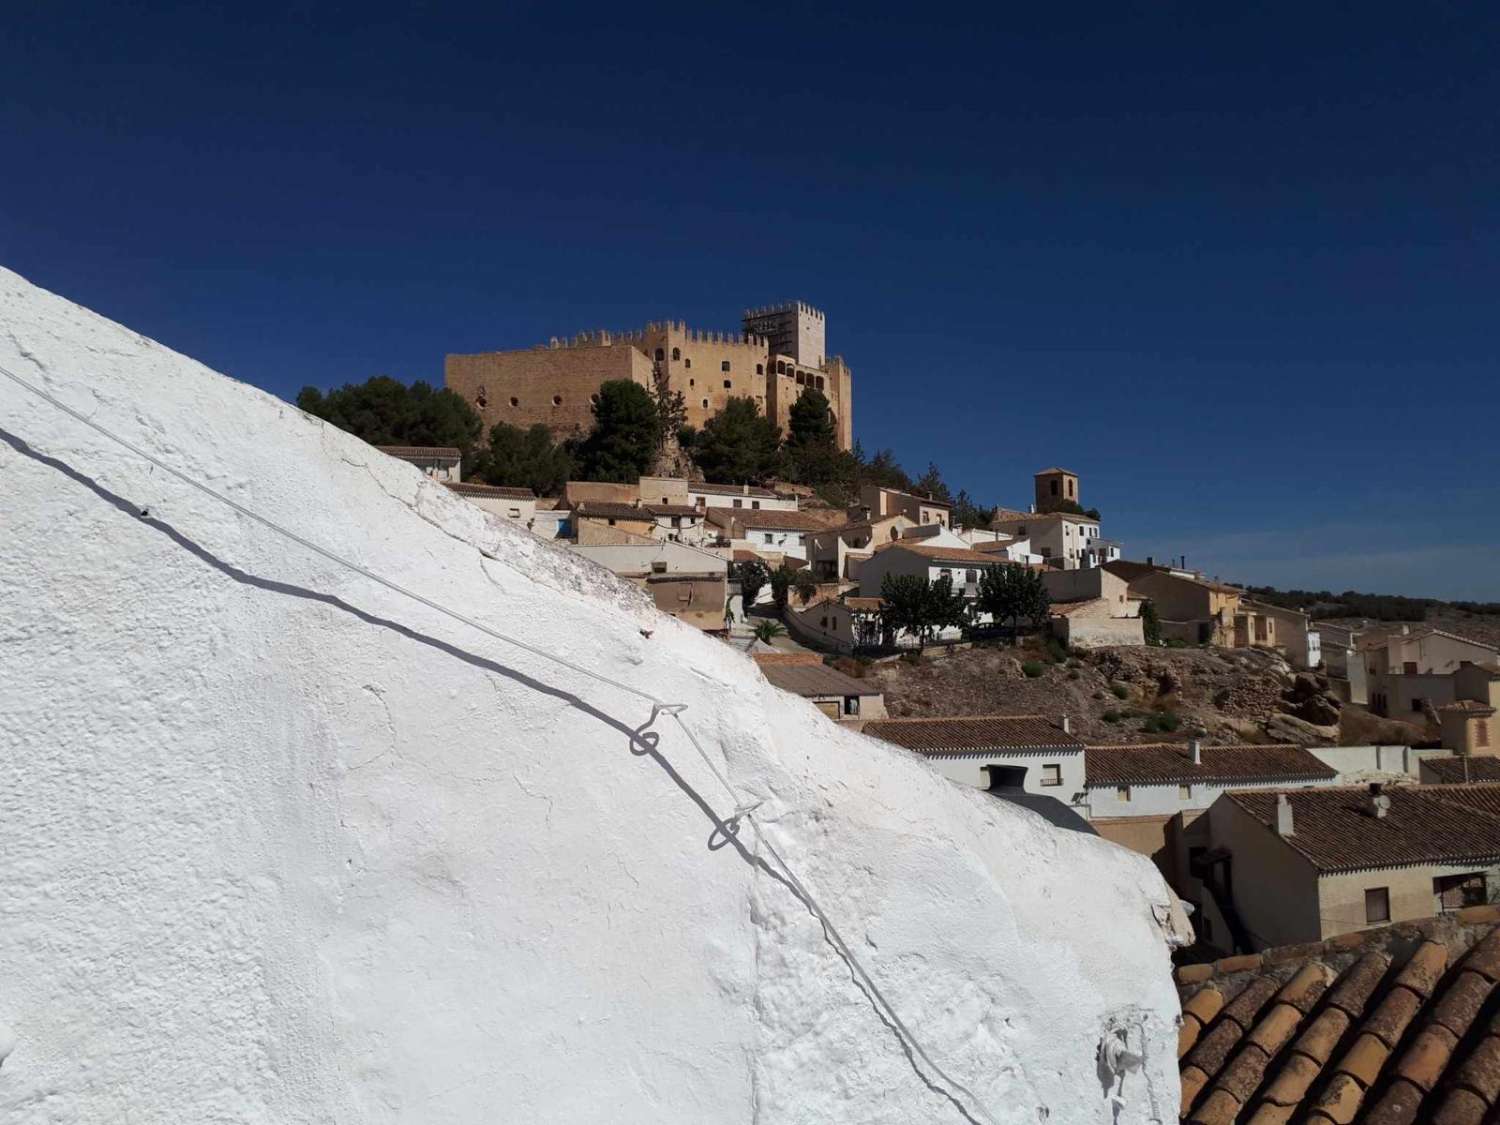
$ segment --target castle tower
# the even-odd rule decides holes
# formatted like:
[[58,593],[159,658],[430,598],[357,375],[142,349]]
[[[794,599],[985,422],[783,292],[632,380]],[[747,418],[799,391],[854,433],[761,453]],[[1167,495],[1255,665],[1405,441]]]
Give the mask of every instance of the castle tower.
[[1078,475],[1067,470],[1055,467],[1042,470],[1034,475],[1035,489],[1035,510],[1040,513],[1055,511],[1069,502],[1075,505],[1081,504]]
[[796,301],[766,308],[747,310],[742,318],[744,331],[767,339],[770,354],[788,356],[805,365],[822,369],[826,355],[826,319],[824,313],[801,301]]

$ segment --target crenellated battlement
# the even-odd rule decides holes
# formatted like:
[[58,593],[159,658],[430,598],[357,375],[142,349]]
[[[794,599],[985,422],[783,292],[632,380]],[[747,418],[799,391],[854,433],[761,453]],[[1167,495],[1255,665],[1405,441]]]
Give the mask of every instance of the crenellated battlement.
[[761,307],[745,309],[743,315],[745,319],[750,319],[774,315],[797,314],[805,315],[820,321],[826,320],[825,313],[805,302],[799,301],[788,301]]
[[584,331],[568,337],[551,337],[546,344],[536,347],[547,349],[602,347],[618,345],[630,345],[642,347],[652,338],[663,334],[683,342],[768,348],[766,336],[748,332],[732,332],[689,329],[683,321],[649,322],[644,329],[617,331],[602,329]]

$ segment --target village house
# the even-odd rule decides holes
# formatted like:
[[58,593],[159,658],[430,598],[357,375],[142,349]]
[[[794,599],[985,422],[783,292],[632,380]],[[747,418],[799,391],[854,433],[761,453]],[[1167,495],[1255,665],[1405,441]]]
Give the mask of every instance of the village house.
[[1493,757],[1496,753],[1496,741],[1493,720],[1497,708],[1475,700],[1461,699],[1437,708],[1443,746],[1464,757],[1485,756]]
[[[697,504],[701,502],[705,507],[744,508],[755,510],[771,510],[798,511],[799,502],[796,496],[782,496],[772,490],[761,487],[748,485],[722,485],[703,482],[690,481],[686,483],[686,499],[688,503]],[[642,478],[643,494],[646,487],[647,478]]]
[[860,649],[880,647],[888,640],[882,631],[881,612],[885,604],[880,597],[865,597],[848,592],[838,595],[819,595],[803,606],[790,609],[785,620],[788,630],[798,639],[810,644],[842,653],[852,653]]
[[1325,621],[1312,622],[1319,635],[1323,670],[1330,680],[1334,692],[1343,702],[1368,703],[1368,694],[1364,676],[1364,663],[1358,652],[1358,644],[1362,638],[1361,629]]
[[727,631],[728,561],[721,556],[681,542],[643,537],[641,542],[604,542],[571,544],[568,550],[590,560],[646,590],[660,611],[706,632],[717,634]]
[[1369,708],[1377,714],[1397,716],[1426,713],[1465,697],[1460,690],[1475,692],[1481,702],[1490,702],[1488,687],[1479,671],[1462,671],[1466,663],[1478,670],[1497,662],[1497,651],[1488,645],[1433,628],[1411,629],[1403,624],[1397,631],[1370,636],[1360,641],[1355,659],[1363,662]]
[[[1265,617],[1270,624],[1266,632],[1274,638],[1274,644],[1284,649],[1294,667],[1302,669],[1318,668],[1322,662],[1320,633],[1308,615],[1297,610],[1258,601],[1247,597],[1240,602],[1245,611]],[[1254,631],[1257,627],[1252,622],[1246,626],[1247,631]],[[1236,621],[1237,632],[1241,625]]]
[[[1189,644],[1210,644],[1226,647],[1248,647],[1256,634],[1250,616],[1241,612],[1242,591],[1235,587],[1205,578],[1192,572],[1123,560],[1106,564],[1106,569],[1128,581],[1130,592],[1151,601],[1160,625],[1163,638],[1180,640]],[[1262,623],[1263,637],[1269,641],[1274,627],[1263,614],[1255,618]]]
[[976,550],[993,557],[997,562],[1012,562],[1032,567],[1041,567],[1046,563],[1043,556],[1034,552],[1029,538],[1008,536],[1003,533],[993,532],[998,538],[986,539],[977,538],[978,531],[973,538],[967,533],[960,536]]
[[780,689],[807,699],[835,721],[859,724],[869,720],[884,719],[886,715],[883,693],[874,681],[856,679],[825,665],[816,653],[777,653],[756,653],[752,658],[770,683]]
[[857,566],[870,557],[877,545],[900,539],[904,532],[916,526],[907,516],[898,514],[880,518],[848,523],[841,526],[815,531],[806,541],[806,557],[814,578],[821,583],[855,581]]
[[872,597],[880,595],[882,583],[887,575],[903,575],[920,577],[931,583],[945,576],[951,580],[954,591],[971,599],[977,596],[979,575],[983,569],[998,565],[998,561],[991,555],[963,546],[932,545],[918,540],[904,538],[877,546],[870,558],[859,565],[858,576],[860,595]]
[[771,552],[801,563],[807,560],[807,544],[810,536],[825,530],[828,525],[824,516],[797,511],[714,507],[706,509],[707,524],[732,548],[756,551],[759,555]]
[[583,545],[653,540],[698,543],[712,537],[705,527],[705,509],[681,505],[647,505],[638,501],[626,504],[597,501],[582,501],[572,507],[572,530],[575,541]]
[[461,450],[452,447],[376,446],[381,452],[414,465],[430,477],[444,483],[461,483]]
[[1429,917],[1490,901],[1500,879],[1500,784],[1480,783],[1466,785],[1368,786],[1226,793],[1209,809],[1209,848],[1198,861],[1214,891],[1203,903],[1204,914],[1248,949],[1319,941],[1355,930]]
[[1069,571],[1090,565],[1090,558],[1098,556],[1089,554],[1088,545],[1099,538],[1099,520],[1088,516],[1066,512],[1027,513],[1001,509],[991,523],[991,528],[1016,538],[1029,538],[1032,551],[1042,556],[1048,566]]
[[465,482],[445,482],[449,489],[484,510],[530,529],[535,521],[537,496],[528,488],[517,488]]
[[928,494],[917,494],[875,485],[866,485],[861,488],[859,504],[850,513],[850,517],[861,521],[882,519],[896,515],[903,515],[915,526],[938,524],[947,527],[951,521],[951,504]]
[[1027,793],[1056,798],[1082,816],[1087,817],[1083,743],[1072,734],[1066,716],[1056,721],[1038,715],[990,716],[942,718],[901,718],[869,723],[862,729],[865,734],[921,754],[945,776],[959,783],[987,790],[991,785],[986,766],[1020,767],[1026,770],[1022,787]]
[[1085,757],[1085,785],[1090,819],[1101,836],[1152,858],[1172,886],[1189,902],[1197,902],[1203,896],[1188,862],[1206,843],[1195,823],[1227,790],[1334,784],[1339,772],[1304,748],[1288,745],[1207,745],[1196,739],[1183,743],[1089,745]]
[[1102,568],[1070,570],[1044,570],[1042,580],[1050,599],[1051,628],[1054,634],[1070,647],[1087,648],[1118,645],[1142,645],[1144,641],[1140,612],[1142,598],[1129,592],[1129,585],[1124,579]]

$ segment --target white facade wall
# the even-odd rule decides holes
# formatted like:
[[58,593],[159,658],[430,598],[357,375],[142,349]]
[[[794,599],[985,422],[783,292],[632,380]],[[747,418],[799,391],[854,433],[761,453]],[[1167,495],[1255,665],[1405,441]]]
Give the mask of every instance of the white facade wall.
[[1091,818],[1148,817],[1168,817],[1181,813],[1191,818],[1205,811],[1222,794],[1230,790],[1285,789],[1325,787],[1339,783],[1337,779],[1293,782],[1278,779],[1266,781],[1235,781],[1231,783],[1134,783],[1127,786],[1129,796],[1121,796],[1117,785],[1110,783],[1089,784],[1087,800]]
[[703,503],[706,507],[730,509],[798,511],[798,502],[796,498],[766,497],[742,495],[736,496],[698,490],[690,482],[687,486],[687,504]]
[[[721,556],[697,549],[689,545],[675,542],[662,542],[654,545],[633,544],[570,545],[569,551],[597,563],[616,574],[629,575],[656,573],[681,574],[725,574],[729,563]],[[656,564],[664,568],[657,571]]]
[[[961,784],[987,789],[990,781],[983,767],[987,765],[1025,766],[1027,770],[1024,788],[1026,792],[1053,797],[1072,807],[1082,815],[1088,815],[1084,773],[1084,753],[1078,750],[1010,751],[998,750],[959,755],[930,755],[926,759],[945,776]],[[1048,766],[1058,766],[1061,785],[1044,785]]]

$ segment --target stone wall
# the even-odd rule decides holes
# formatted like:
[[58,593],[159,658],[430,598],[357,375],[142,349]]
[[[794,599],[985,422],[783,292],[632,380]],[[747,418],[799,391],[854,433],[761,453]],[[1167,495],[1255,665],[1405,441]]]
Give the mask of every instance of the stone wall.
[[526,350],[447,356],[445,364],[445,385],[462,396],[482,417],[486,433],[495,423],[506,422],[525,429],[538,422],[547,425],[557,440],[583,435],[591,429],[593,397],[605,381],[627,379],[651,387],[651,365],[642,351],[627,342],[606,345],[532,348]]

